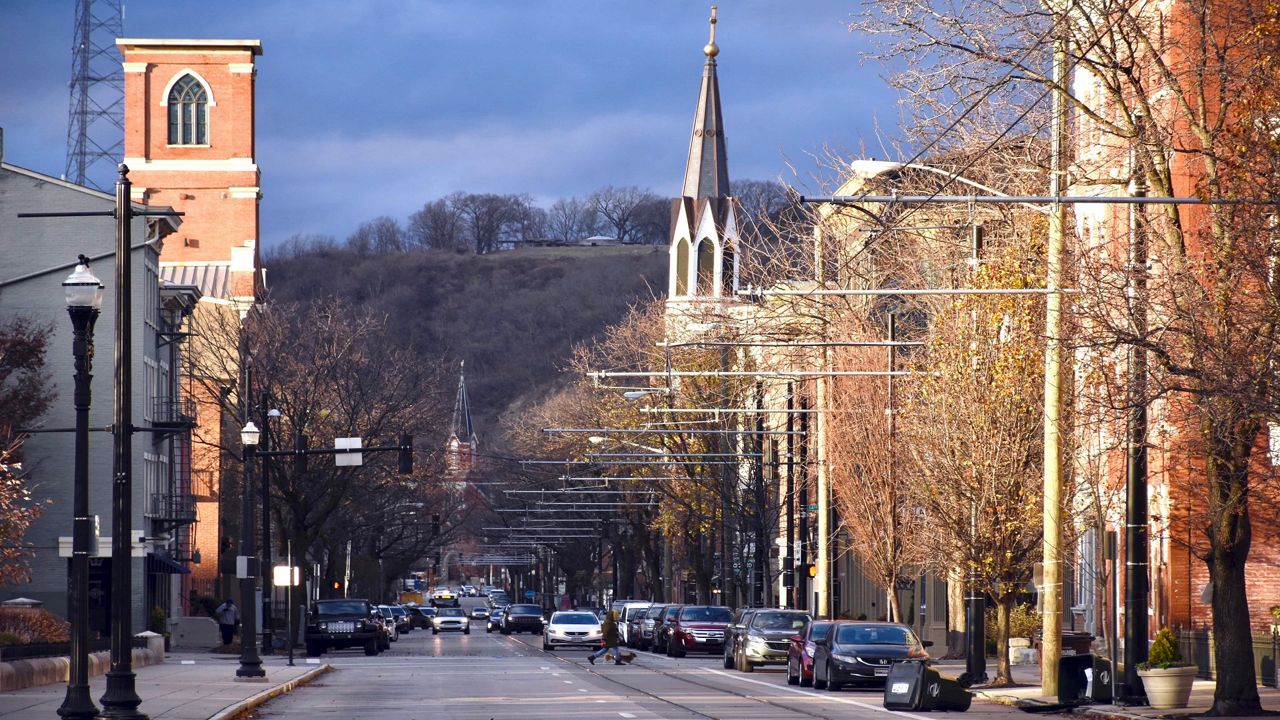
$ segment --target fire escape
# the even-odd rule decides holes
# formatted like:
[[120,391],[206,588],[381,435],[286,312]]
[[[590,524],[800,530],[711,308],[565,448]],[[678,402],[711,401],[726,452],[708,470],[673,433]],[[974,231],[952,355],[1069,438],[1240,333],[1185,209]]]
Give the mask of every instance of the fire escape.
[[167,458],[168,477],[154,488],[146,502],[145,516],[151,521],[153,533],[170,535],[169,559],[179,563],[199,562],[194,556],[190,526],[196,521],[196,496],[192,474],[192,433],[197,423],[196,403],[190,392],[191,374],[183,364],[189,360],[182,346],[190,334],[182,330],[183,321],[193,309],[199,292],[191,286],[163,286],[159,330],[157,334],[157,356],[167,357],[169,372],[156,389],[152,411],[152,437],[154,452]]

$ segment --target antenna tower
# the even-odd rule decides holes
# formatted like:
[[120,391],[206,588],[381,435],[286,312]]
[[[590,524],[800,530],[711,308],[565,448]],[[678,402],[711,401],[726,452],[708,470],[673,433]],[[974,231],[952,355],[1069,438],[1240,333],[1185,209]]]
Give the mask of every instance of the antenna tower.
[[[69,181],[103,190],[110,186],[107,180],[114,178],[116,166],[123,156],[123,68],[114,41],[123,34],[123,0],[75,0],[76,11],[73,41],[67,138],[67,152],[64,178]],[[95,176],[104,182],[95,182]]]

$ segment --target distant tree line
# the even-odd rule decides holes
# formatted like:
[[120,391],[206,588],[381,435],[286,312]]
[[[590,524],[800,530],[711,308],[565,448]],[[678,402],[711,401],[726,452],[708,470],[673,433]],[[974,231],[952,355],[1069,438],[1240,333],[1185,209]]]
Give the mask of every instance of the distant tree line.
[[[639,187],[608,185],[584,196],[560,197],[546,209],[537,205],[531,195],[458,192],[427,202],[403,223],[390,216],[381,216],[363,223],[341,244],[331,236],[299,235],[292,237],[272,254],[291,258],[307,251],[336,249],[342,245],[360,255],[403,252],[419,248],[485,255],[508,244],[535,243],[574,243],[593,236],[604,236],[626,244],[664,244],[670,240],[671,200]],[[740,222],[753,226],[752,218],[774,215],[786,206],[788,198],[785,188],[777,182],[745,180],[733,183],[732,192],[742,207]]]

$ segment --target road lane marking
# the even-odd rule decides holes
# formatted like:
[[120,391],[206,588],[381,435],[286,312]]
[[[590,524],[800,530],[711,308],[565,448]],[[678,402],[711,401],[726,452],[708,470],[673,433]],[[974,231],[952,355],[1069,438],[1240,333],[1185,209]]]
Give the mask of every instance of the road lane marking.
[[901,717],[912,718],[916,720],[931,720],[926,716],[885,709],[883,706],[877,706],[832,695],[820,695],[816,693],[791,687],[738,676],[713,668],[707,668],[706,672],[722,676],[733,680],[760,685],[806,697],[815,698],[837,702]]
[[624,718],[636,718],[637,716],[631,713],[623,712],[619,712],[619,715]]

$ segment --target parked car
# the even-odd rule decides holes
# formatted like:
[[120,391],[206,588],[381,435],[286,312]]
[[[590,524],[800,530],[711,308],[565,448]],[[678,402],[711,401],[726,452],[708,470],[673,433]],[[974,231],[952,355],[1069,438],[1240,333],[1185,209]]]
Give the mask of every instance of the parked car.
[[380,614],[389,634],[391,642],[398,642],[400,634],[399,625],[395,615],[390,606],[386,605],[379,605],[377,608]]
[[675,621],[675,616],[683,606],[679,605],[669,605],[664,607],[663,611],[655,620],[653,631],[652,651],[664,654],[668,653],[668,644],[671,627]]
[[393,604],[389,606],[394,616],[398,633],[408,633],[412,631],[413,627],[411,619],[408,612],[403,606],[397,604]]
[[432,624],[431,622],[437,612],[435,608],[419,606],[410,608],[410,617],[415,628],[430,629]]
[[470,635],[470,621],[465,612],[462,608],[440,608],[433,620],[432,633],[436,635],[443,631],[460,631],[465,635]]
[[748,612],[727,631],[724,652],[725,668],[733,667],[743,672],[752,672],[757,666],[771,664],[787,664],[792,637],[807,627],[811,620],[810,616],[802,611],[783,609],[756,609]]
[[725,631],[732,618],[732,612],[728,607],[691,605],[681,607],[668,626],[666,648],[667,655],[673,657],[682,657],[691,652],[706,652],[720,654],[723,650]]
[[789,684],[810,687],[813,683],[813,655],[816,649],[816,639],[824,636],[832,621],[814,620],[803,631],[791,637],[788,653],[788,661],[787,674]]
[[341,649],[360,646],[368,656],[376,655],[385,647],[384,634],[386,632],[378,609],[366,600],[358,599],[318,600],[312,604],[304,631],[304,642],[307,655],[313,657],[320,655],[329,649]]
[[638,616],[636,643],[633,647],[643,650],[651,650],[654,646],[657,625],[667,606],[654,604],[642,615]]
[[642,614],[652,605],[648,601],[628,601],[622,605],[618,611],[617,623],[620,635],[621,642],[628,647],[634,647],[632,640],[633,633],[631,625],[633,619]]
[[503,619],[501,632],[506,635],[516,632],[529,632],[535,634],[542,633],[544,624],[541,606],[529,604],[514,604],[507,607]]
[[496,630],[501,630],[505,610],[502,608],[496,608],[491,612],[486,625],[486,632],[491,633]]
[[583,646],[595,648],[601,644],[603,638],[601,621],[595,613],[584,611],[560,611],[552,614],[544,629],[542,649],[546,652],[562,646]]
[[893,663],[906,659],[930,659],[924,647],[931,646],[931,642],[922,643],[909,626],[893,623],[882,623],[837,621],[830,626],[824,636],[816,641],[813,664],[814,687],[836,691],[845,685],[860,685],[883,686]]

